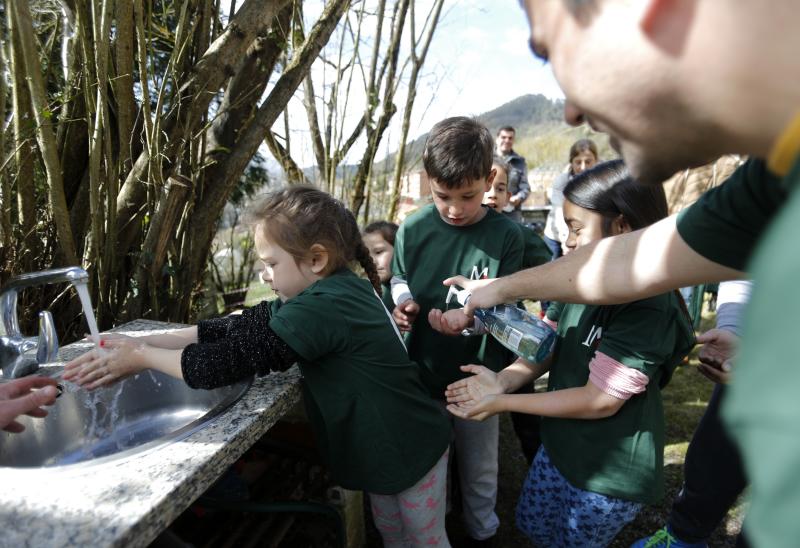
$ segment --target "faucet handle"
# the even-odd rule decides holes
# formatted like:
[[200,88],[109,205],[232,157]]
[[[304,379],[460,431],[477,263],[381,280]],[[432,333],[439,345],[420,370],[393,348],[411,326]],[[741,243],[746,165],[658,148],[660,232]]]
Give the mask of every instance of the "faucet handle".
[[59,343],[52,315],[50,311],[45,310],[39,313],[39,331],[36,360],[40,364],[56,361],[59,348]]

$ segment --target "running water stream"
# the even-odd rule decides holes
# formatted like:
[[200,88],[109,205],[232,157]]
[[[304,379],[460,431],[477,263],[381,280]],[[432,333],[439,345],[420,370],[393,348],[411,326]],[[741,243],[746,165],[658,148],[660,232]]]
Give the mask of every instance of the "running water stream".
[[[76,290],[80,299],[85,317],[90,331],[90,340],[94,343],[97,353],[101,355],[105,354],[105,350],[100,347],[100,338],[95,316],[93,310],[87,284],[79,282],[74,284]],[[98,432],[98,407],[100,403],[100,393],[96,391],[85,393],[84,405],[91,410],[91,419],[86,427],[90,438],[97,437],[102,434],[102,429]],[[118,408],[116,409],[118,399],[122,391],[122,383],[120,383],[114,397],[110,403],[110,408],[106,410],[104,417],[108,423],[104,428],[113,435],[115,421],[119,416]]]
[[99,354],[103,355],[104,351],[99,345],[100,337],[87,285],[85,282],[76,282],[74,286],[77,292],[81,302],[84,314],[86,318],[91,336],[91,340],[95,343],[95,346]]

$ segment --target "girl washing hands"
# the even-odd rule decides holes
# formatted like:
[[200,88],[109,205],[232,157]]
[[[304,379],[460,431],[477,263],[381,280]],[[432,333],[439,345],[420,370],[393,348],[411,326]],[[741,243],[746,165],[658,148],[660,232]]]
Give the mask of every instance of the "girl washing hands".
[[[507,410],[543,416],[541,430],[543,444],[530,469],[517,506],[517,526],[539,546],[606,546],[625,524],[634,518],[643,504],[656,502],[663,494],[664,423],[661,393],[676,366],[695,344],[692,327],[679,295],[672,292],[634,302],[610,306],[567,304],[562,312],[553,355],[543,363],[531,364],[520,358],[498,374],[480,366],[468,365],[461,368],[474,375],[447,386],[448,411],[460,417],[479,420]],[[566,244],[571,250],[605,237],[642,228],[668,215],[662,187],[641,185],[631,179],[621,160],[603,163],[575,177],[565,188],[564,216],[570,231]],[[462,329],[466,316],[457,309],[432,317],[446,333]],[[550,370],[547,393],[515,395],[509,392]]]
[[[374,519],[386,546],[450,546],[444,528],[446,475],[450,435],[449,422],[431,399],[420,381],[417,364],[410,361],[400,335],[375,290],[381,290],[377,272],[351,212],[328,194],[310,187],[294,186],[272,194],[253,211],[256,250],[264,266],[262,277],[280,298],[254,306],[239,315],[205,321],[170,335],[135,338],[103,338],[101,342],[107,352],[92,351],[66,364],[64,378],[93,389],[146,369],[156,369],[186,381],[190,387],[208,389],[231,384],[255,374],[263,375],[299,364],[308,416],[316,433],[319,447],[337,482],[345,488],[369,492]],[[358,277],[348,266],[357,260],[371,281]]]

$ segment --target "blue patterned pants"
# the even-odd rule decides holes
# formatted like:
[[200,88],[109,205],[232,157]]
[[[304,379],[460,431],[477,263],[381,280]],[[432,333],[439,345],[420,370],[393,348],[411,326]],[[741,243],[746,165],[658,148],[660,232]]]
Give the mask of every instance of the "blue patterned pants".
[[593,548],[607,546],[624,526],[635,518],[643,504],[624,500],[587,491],[572,486],[551,463],[543,445],[537,453],[523,486],[516,512],[517,527],[539,547],[582,547]]

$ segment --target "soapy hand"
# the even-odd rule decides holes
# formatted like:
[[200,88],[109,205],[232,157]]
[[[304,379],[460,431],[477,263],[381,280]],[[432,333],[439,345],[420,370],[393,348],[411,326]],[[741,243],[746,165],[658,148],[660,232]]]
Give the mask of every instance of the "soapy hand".
[[98,347],[72,360],[65,365],[62,377],[66,380],[71,381],[90,390],[113,383],[146,368],[144,364],[143,351],[148,344],[135,338],[119,335],[102,335]]
[[444,312],[438,309],[431,309],[428,315],[428,319],[429,323],[433,329],[447,335],[456,336],[461,334],[463,330],[473,325],[473,320],[466,316],[461,309],[453,309]]
[[16,379],[0,384],[0,428],[8,432],[15,433],[22,432],[26,427],[15,420],[19,415],[25,414],[34,417],[41,418],[47,416],[48,412],[42,407],[53,405],[60,392],[55,379],[38,376],[30,376],[20,379]]
[[411,331],[412,326],[420,310],[419,306],[413,299],[408,299],[399,304],[394,308],[392,316],[401,332],[407,332]]
[[500,382],[496,373],[483,366],[475,365],[467,365],[460,368],[463,372],[472,373],[472,375],[448,385],[445,391],[445,396],[448,404],[447,409],[450,413],[464,419],[481,421],[502,411],[498,396],[504,393],[504,389]]

